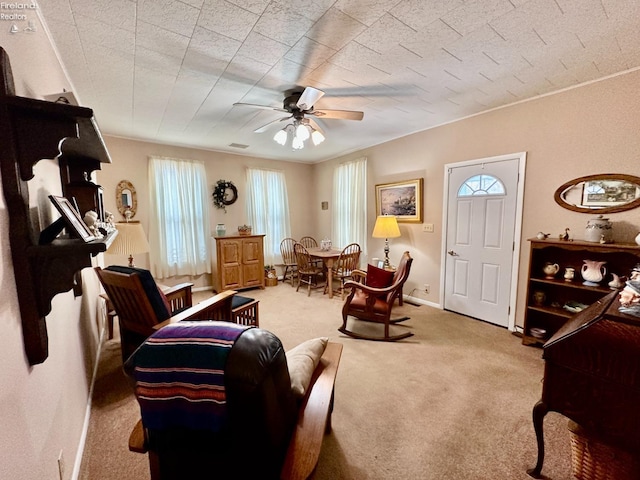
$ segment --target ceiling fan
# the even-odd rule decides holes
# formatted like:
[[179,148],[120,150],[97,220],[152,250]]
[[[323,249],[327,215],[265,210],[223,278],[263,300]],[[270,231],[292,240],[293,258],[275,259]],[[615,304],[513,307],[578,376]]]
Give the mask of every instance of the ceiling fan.
[[324,135],[317,122],[306,116],[311,116],[323,119],[362,120],[365,113],[359,111],[341,110],[315,109],[314,105],[326,93],[313,87],[307,87],[302,91],[294,91],[285,95],[282,108],[264,105],[247,103],[234,103],[233,106],[246,106],[277,111],[290,114],[288,116],[274,120],[254,130],[255,133],[263,133],[273,124],[293,119],[292,123],[288,124],[284,129],[278,131],[274,137],[274,140],[284,146],[290,133],[292,137],[292,145],[294,149],[303,148],[303,142],[311,136],[315,146],[324,140]]

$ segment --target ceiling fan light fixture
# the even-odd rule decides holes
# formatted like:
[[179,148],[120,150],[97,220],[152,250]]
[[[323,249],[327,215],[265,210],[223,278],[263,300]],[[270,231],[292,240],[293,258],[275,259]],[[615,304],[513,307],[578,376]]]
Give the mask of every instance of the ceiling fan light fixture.
[[309,139],[310,135],[310,134],[309,130],[305,124],[301,123],[299,123],[296,129],[296,138],[298,138],[303,142],[308,139]]
[[299,150],[304,148],[304,143],[299,137],[295,136],[292,141],[292,148],[295,150]]
[[312,134],[311,135],[312,141],[315,147],[321,143],[325,140],[325,136],[319,131],[314,129]]
[[274,141],[283,146],[286,144],[288,136],[287,134],[286,128],[278,131],[277,131],[273,138]]

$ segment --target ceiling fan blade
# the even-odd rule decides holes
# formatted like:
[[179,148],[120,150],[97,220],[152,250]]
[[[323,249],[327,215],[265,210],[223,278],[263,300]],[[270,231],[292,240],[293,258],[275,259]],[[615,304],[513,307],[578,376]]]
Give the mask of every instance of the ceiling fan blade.
[[277,111],[285,113],[289,113],[288,111],[283,108],[264,105],[258,104],[244,103],[238,102],[233,104],[233,106],[246,106],[256,108],[271,110]]
[[269,127],[275,123],[283,122],[284,121],[289,119],[293,117],[293,115],[289,116],[274,120],[254,130],[254,133],[264,133]]
[[315,110],[311,112],[308,112],[309,115],[313,115],[325,119],[332,119],[355,120],[363,120],[364,113],[359,111],[337,110],[322,110]]
[[322,91],[313,87],[306,87],[302,93],[296,105],[299,109],[303,111],[310,110],[321,97],[326,93]]

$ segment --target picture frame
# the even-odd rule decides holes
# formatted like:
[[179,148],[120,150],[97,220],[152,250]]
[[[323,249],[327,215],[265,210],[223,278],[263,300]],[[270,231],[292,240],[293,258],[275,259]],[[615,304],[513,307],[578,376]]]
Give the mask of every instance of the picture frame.
[[423,223],[423,178],[417,178],[400,182],[381,184],[376,184],[376,215],[394,215],[399,223]]
[[633,200],[640,196],[639,187],[634,183],[621,179],[596,179],[598,180],[585,181],[583,186],[582,199],[582,206],[587,207],[612,207],[629,203],[630,199]]
[[96,238],[84,222],[75,208],[67,198],[53,195],[49,195],[50,200],[65,220],[67,227],[71,230],[80,238],[85,242],[90,242]]

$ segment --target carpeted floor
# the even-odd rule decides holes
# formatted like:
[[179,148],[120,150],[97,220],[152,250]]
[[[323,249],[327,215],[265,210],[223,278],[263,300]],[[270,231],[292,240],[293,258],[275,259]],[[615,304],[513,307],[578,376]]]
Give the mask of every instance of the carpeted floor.
[[[319,291],[312,292],[310,297],[286,284],[242,293],[260,300],[260,326],[277,334],[287,350],[309,338],[326,336],[345,345],[337,379],[332,434],[326,435],[315,480],[362,479],[506,480],[527,478],[526,469],[535,465],[537,452],[531,417],[532,407],[540,397],[543,366],[540,349],[521,346],[520,340],[504,329],[438,309],[408,305],[394,309],[395,314],[411,316],[397,329],[409,329],[416,335],[395,344],[352,339],[336,332],[341,323],[341,303],[340,296],[330,299]],[[97,378],[90,424],[80,476],[81,480],[124,480],[149,478],[146,456],[129,452],[127,446],[129,432],[140,416],[130,385],[121,370],[118,337],[104,344]],[[551,412],[545,420],[546,457],[543,473],[550,480],[571,480],[569,435],[565,418]],[[199,300],[211,294],[206,292],[195,297]]]

